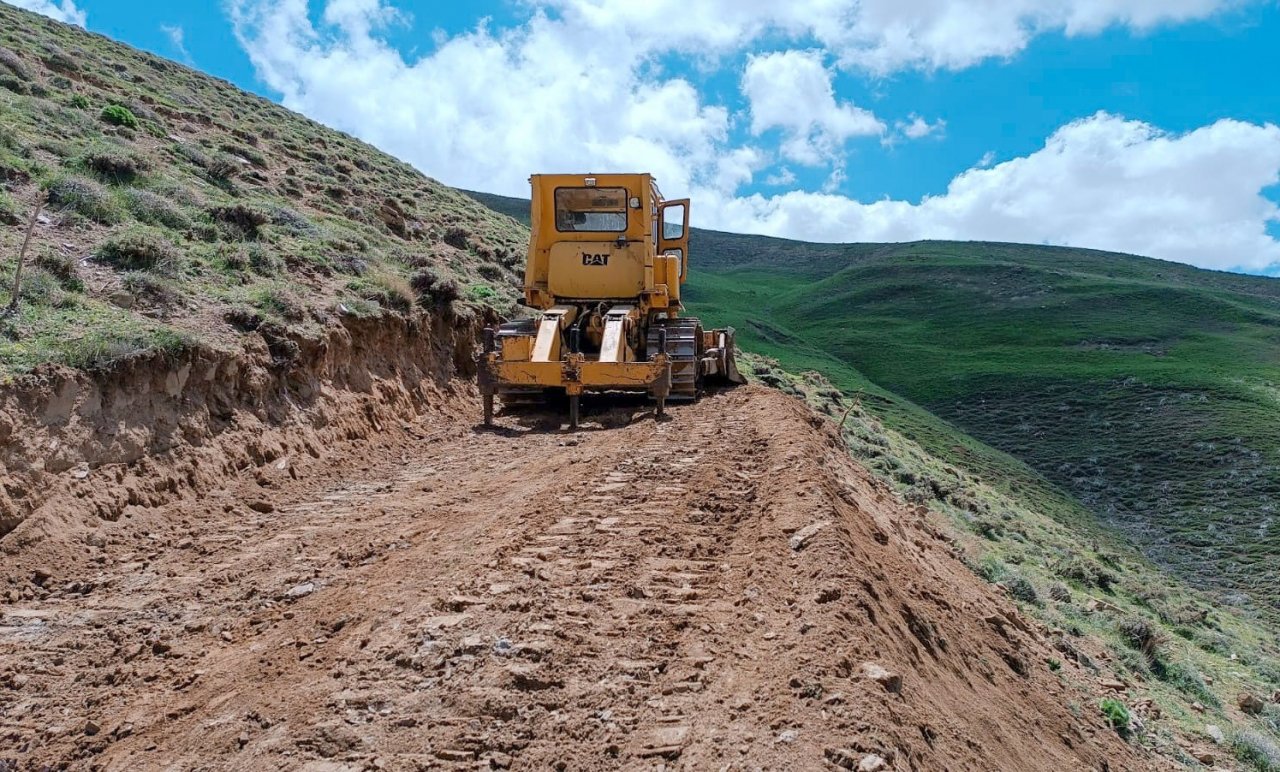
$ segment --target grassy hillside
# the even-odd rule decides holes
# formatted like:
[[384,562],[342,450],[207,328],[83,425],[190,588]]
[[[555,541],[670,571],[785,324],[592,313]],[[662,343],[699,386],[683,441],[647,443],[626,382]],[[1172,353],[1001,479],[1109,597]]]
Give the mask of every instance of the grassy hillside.
[[[1232,749],[1246,769],[1273,770],[1268,764],[1280,759],[1280,705],[1268,706],[1257,719],[1235,714],[1232,701],[1239,693],[1273,690],[1280,682],[1280,653],[1271,627],[1243,609],[1221,606],[1207,593],[1197,591],[1138,555],[1132,546],[1087,538],[1076,525],[1066,525],[1037,506],[1044,499],[1027,488],[1009,494],[1003,478],[985,478],[943,461],[906,435],[884,424],[865,396],[850,399],[819,372],[791,373],[773,359],[746,352],[741,359],[747,377],[802,398],[838,425],[851,455],[904,496],[940,516],[954,544],[977,575],[1001,587],[1028,614],[1044,623],[1062,660],[1074,660],[1095,673],[1134,684],[1126,699],[1143,714],[1144,728],[1134,740],[1189,768],[1201,768],[1186,750],[1210,722],[1231,725]],[[1081,693],[1073,704],[1082,709],[1091,697]],[[1048,668],[1060,667],[1060,660],[1049,660]]]
[[[712,260],[720,240],[713,234],[702,246],[702,271],[691,278],[691,297],[712,321],[737,323],[745,341],[790,361],[797,346],[829,356],[1032,466],[1109,522],[1119,525],[1158,560],[1208,585],[1246,591],[1273,603],[1280,574],[1280,532],[1271,526],[1280,491],[1280,424],[1277,414],[1280,374],[1280,281],[1210,272],[1153,260],[1088,251],[989,244],[925,243],[872,248],[852,246],[842,266],[820,255],[800,266],[773,261],[769,252]],[[844,388],[862,387],[836,370],[832,377]]]
[[[1179,264],[1096,251],[1001,244],[947,243],[823,245],[694,229],[691,239],[692,272],[687,295],[694,310],[713,324],[734,324],[744,347],[775,358],[790,371],[820,371],[845,393],[860,393],[877,416],[939,457],[982,476],[1042,511],[1081,526],[1094,516],[1120,527],[1154,559],[1240,603],[1243,591],[1274,609],[1280,584],[1280,526],[1275,525],[1280,489],[1280,281],[1197,269]],[[479,195],[486,204],[516,217],[528,207],[523,200]]]
[[518,225],[371,147],[200,73],[0,2],[0,310],[9,305],[11,281],[26,224],[38,201],[49,202],[36,228],[17,315],[0,320],[0,378],[27,371],[45,361],[92,367],[141,349],[233,344],[247,331],[262,331],[272,339],[315,333],[333,314],[405,313],[415,304],[466,314],[479,305],[510,306],[527,236]]

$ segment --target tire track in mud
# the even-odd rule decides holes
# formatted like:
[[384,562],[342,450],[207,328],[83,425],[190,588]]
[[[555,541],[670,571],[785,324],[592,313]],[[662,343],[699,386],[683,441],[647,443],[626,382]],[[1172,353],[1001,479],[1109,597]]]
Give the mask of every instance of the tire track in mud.
[[[484,433],[439,418],[412,453],[375,446],[313,467],[272,464],[198,502],[177,503],[106,525],[89,546],[97,570],[83,577],[58,576],[46,598],[10,605],[0,621],[0,745],[0,760],[104,769],[653,769],[834,769],[882,760],[886,769],[1142,769],[1144,763],[1096,721],[1067,712],[1070,688],[1033,665],[1047,650],[1034,631],[955,560],[949,545],[924,519],[857,468],[807,410],[776,393],[748,387],[675,409],[667,423],[618,410],[574,436],[518,426]],[[892,690],[863,673],[868,663],[896,671],[902,682]]]

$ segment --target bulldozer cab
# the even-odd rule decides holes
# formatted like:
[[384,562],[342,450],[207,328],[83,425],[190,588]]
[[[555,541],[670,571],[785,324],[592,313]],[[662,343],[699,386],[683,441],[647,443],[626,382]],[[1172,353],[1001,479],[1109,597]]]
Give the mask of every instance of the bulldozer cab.
[[645,308],[678,310],[681,285],[687,277],[689,201],[665,201],[650,174],[612,174],[608,175],[535,175],[530,179],[533,227],[525,280],[526,305],[544,310],[561,303],[612,301],[640,302]]

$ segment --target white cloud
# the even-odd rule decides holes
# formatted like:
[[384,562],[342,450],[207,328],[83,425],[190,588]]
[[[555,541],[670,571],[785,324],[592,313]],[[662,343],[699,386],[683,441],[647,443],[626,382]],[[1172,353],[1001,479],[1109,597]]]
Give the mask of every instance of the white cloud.
[[852,137],[882,134],[886,127],[871,112],[836,99],[832,83],[833,73],[826,68],[821,51],[787,51],[749,57],[742,80],[742,91],[749,103],[752,133],[757,136],[777,127],[783,134],[781,152],[784,157],[805,165],[814,166],[838,162],[845,141]]
[[172,46],[184,61],[189,63],[193,60],[185,46],[185,29],[180,25],[170,25],[162,24],[160,28],[163,33],[168,37]]
[[793,0],[784,3],[773,0],[650,0],[640,3],[620,3],[613,0],[545,0],[545,6],[553,7],[575,23],[595,29],[623,29],[652,49],[730,51],[769,32],[793,39],[815,41],[839,57],[843,64],[885,74],[904,67],[963,68],[992,57],[1010,57],[1023,49],[1037,35],[1058,31],[1070,36],[1092,34],[1116,25],[1141,32],[1159,25],[1206,18],[1226,8],[1244,4],[1251,0]]
[[450,184],[512,194],[525,194],[528,173],[618,168],[653,170],[670,190],[689,190],[696,181],[728,187],[743,181],[762,163],[745,150],[726,151],[729,114],[724,107],[705,105],[693,85],[677,77],[642,77],[647,50],[637,47],[624,30],[587,30],[539,13],[521,28],[494,32],[483,28],[447,39],[431,55],[409,62],[373,34],[380,25],[394,18],[387,5],[373,0],[342,0],[328,5],[324,17],[331,26],[316,28],[308,18],[306,0],[285,0],[277,3],[239,0],[231,5],[236,31],[265,83],[282,93],[285,105],[374,143]]
[[818,39],[841,54],[843,63],[883,73],[906,67],[962,69],[989,58],[1009,57],[1023,50],[1035,36],[1058,30],[1069,36],[1093,34],[1116,25],[1142,32],[1157,25],[1205,18],[1235,3],[1231,0],[863,0],[848,24],[827,31],[815,30]]
[[1069,245],[1149,255],[1210,268],[1260,270],[1280,264],[1280,244],[1265,233],[1269,223],[1280,222],[1280,207],[1260,194],[1263,189],[1280,181],[1280,127],[1224,120],[1182,135],[1170,135],[1145,123],[1100,113],[1062,127],[1035,153],[987,168],[974,167],[953,179],[945,193],[915,203],[887,200],[866,204],[842,196],[798,191],[768,198],[758,195],[742,198],[708,196],[704,203],[717,207],[710,217],[719,228],[826,241],[903,241],[919,239],[988,240]]
[[[525,177],[532,172],[632,169],[653,171],[669,194],[694,198],[694,220],[702,226],[815,240],[985,239],[1073,245],[1139,253],[1218,268],[1262,269],[1280,262],[1280,244],[1265,233],[1280,213],[1259,191],[1280,180],[1280,128],[1225,120],[1183,135],[1167,135],[1155,127],[1103,113],[1063,126],[1037,152],[994,165],[994,154],[952,180],[945,193],[916,202],[885,200],[865,204],[838,193],[849,169],[842,148],[853,136],[887,131],[872,114],[837,98],[823,53],[815,51],[787,51],[751,57],[741,78],[752,142],[742,146],[731,140],[734,115],[724,106],[708,103],[690,81],[664,73],[664,36],[637,34],[636,27],[680,17],[682,24],[664,27],[688,46],[700,35],[706,49],[728,50],[750,36],[781,28],[800,34],[814,19],[830,17],[851,26],[881,7],[882,0],[864,0],[853,18],[845,0],[798,0],[794,5],[756,1],[688,3],[689,16],[652,14],[675,7],[665,0],[626,4],[563,0],[517,28],[441,36],[431,54],[410,61],[380,40],[379,29],[402,19],[385,0],[332,0],[317,26],[309,19],[307,0],[232,0],[232,14],[238,35],[265,83],[282,94],[285,105],[375,144],[449,184],[513,195],[526,194]],[[1104,4],[1054,0],[1037,5],[1036,25],[1055,23],[1075,34],[1119,21],[1141,26],[1208,11],[1209,0],[1170,0],[1158,6],[1133,0]],[[827,167],[822,192],[794,190],[775,196],[737,195],[758,173],[777,164],[779,155],[794,163]],[[896,125],[895,135],[935,135],[945,124],[913,115]],[[785,166],[764,181],[771,186],[792,186],[796,176]],[[987,0],[992,11],[1022,7],[1011,0]],[[886,21],[884,40],[901,38]],[[1013,15],[1012,29],[1025,29],[1023,16]],[[924,0],[898,0],[902,5],[921,8]],[[782,137],[776,149],[769,145],[775,130]]]
[[792,185],[796,182],[797,178],[795,174],[790,168],[783,166],[779,171],[769,176],[764,180],[764,184],[771,187],[787,187]]
[[920,116],[912,114],[907,121],[897,121],[895,126],[899,133],[907,139],[916,140],[931,136],[941,138],[945,133],[946,121],[940,118],[930,123]]
[[78,8],[73,0],[20,0],[3,0],[15,6],[44,15],[59,21],[84,27],[86,23],[86,13]]

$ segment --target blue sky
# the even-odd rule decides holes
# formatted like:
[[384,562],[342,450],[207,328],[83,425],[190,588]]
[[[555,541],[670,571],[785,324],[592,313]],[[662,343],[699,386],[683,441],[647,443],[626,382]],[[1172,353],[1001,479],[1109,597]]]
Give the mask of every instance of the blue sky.
[[24,0],[18,3],[82,20],[89,29],[192,65],[372,142],[448,183],[519,195],[530,171],[639,167],[657,171],[670,194],[695,195],[695,221],[701,225],[819,240],[901,240],[926,237],[1016,240],[1115,249],[1222,268],[1275,273],[1279,262],[1280,102],[1272,75],[1280,70],[1280,3],[1242,0],[995,0],[983,4],[964,0],[802,0],[759,11],[746,2],[559,0],[441,3],[430,0],[234,0],[160,5],[132,0]]

